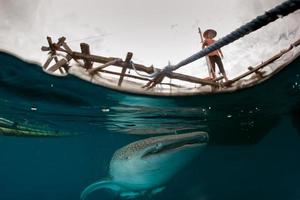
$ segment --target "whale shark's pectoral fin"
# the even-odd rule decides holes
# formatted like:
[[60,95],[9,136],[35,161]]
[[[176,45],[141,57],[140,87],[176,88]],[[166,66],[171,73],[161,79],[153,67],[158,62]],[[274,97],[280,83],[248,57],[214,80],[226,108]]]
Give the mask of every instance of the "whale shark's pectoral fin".
[[81,193],[80,200],[85,200],[89,194],[97,190],[102,189],[109,189],[114,191],[118,193],[120,193],[120,190],[121,192],[123,188],[117,184],[110,180],[101,180],[99,181],[94,183],[85,188],[83,192]]

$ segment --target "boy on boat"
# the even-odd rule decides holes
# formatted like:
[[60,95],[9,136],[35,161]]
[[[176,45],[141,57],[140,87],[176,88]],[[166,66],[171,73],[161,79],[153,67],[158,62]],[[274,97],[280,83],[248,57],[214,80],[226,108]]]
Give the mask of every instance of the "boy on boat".
[[[222,62],[221,57],[223,58],[223,54],[220,48],[208,54],[208,57],[211,64],[211,72],[213,77],[211,78],[215,79],[216,78],[215,71],[215,66],[217,63],[220,72],[221,72],[226,82],[228,81],[228,79]],[[203,42],[202,48],[204,48],[211,45],[216,42],[213,38],[215,38],[217,34],[217,32],[216,31],[212,29],[207,29],[203,34],[204,39],[206,39]]]

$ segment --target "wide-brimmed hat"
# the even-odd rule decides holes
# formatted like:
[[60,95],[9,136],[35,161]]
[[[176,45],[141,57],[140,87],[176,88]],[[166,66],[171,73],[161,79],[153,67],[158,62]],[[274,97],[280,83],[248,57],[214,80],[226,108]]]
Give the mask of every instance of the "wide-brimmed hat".
[[217,33],[215,30],[211,29],[207,29],[203,34],[203,35],[206,39],[209,35],[213,38],[216,37]]

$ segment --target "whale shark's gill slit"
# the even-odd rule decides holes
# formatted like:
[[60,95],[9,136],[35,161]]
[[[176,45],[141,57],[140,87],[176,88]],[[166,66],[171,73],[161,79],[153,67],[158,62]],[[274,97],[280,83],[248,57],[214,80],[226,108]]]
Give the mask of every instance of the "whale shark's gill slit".
[[81,193],[80,200],[85,200],[89,194],[97,190],[102,189],[108,189],[119,192],[122,188],[118,185],[112,181],[110,180],[102,180],[97,182],[96,182],[92,184],[85,188],[83,192]]

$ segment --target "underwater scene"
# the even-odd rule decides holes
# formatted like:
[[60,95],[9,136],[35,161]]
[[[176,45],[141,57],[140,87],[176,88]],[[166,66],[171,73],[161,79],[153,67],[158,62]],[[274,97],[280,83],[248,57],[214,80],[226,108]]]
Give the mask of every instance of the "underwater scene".
[[0,200],[47,200],[86,199],[91,200],[118,199],[191,200],[278,199],[296,200],[300,198],[300,163],[299,159],[300,145],[300,57],[296,59],[272,78],[254,87],[231,93],[217,94],[183,97],[155,97],[122,93],[91,84],[72,75],[62,76],[55,76],[45,73],[40,66],[23,61],[12,55],[2,52],[0,58]]

